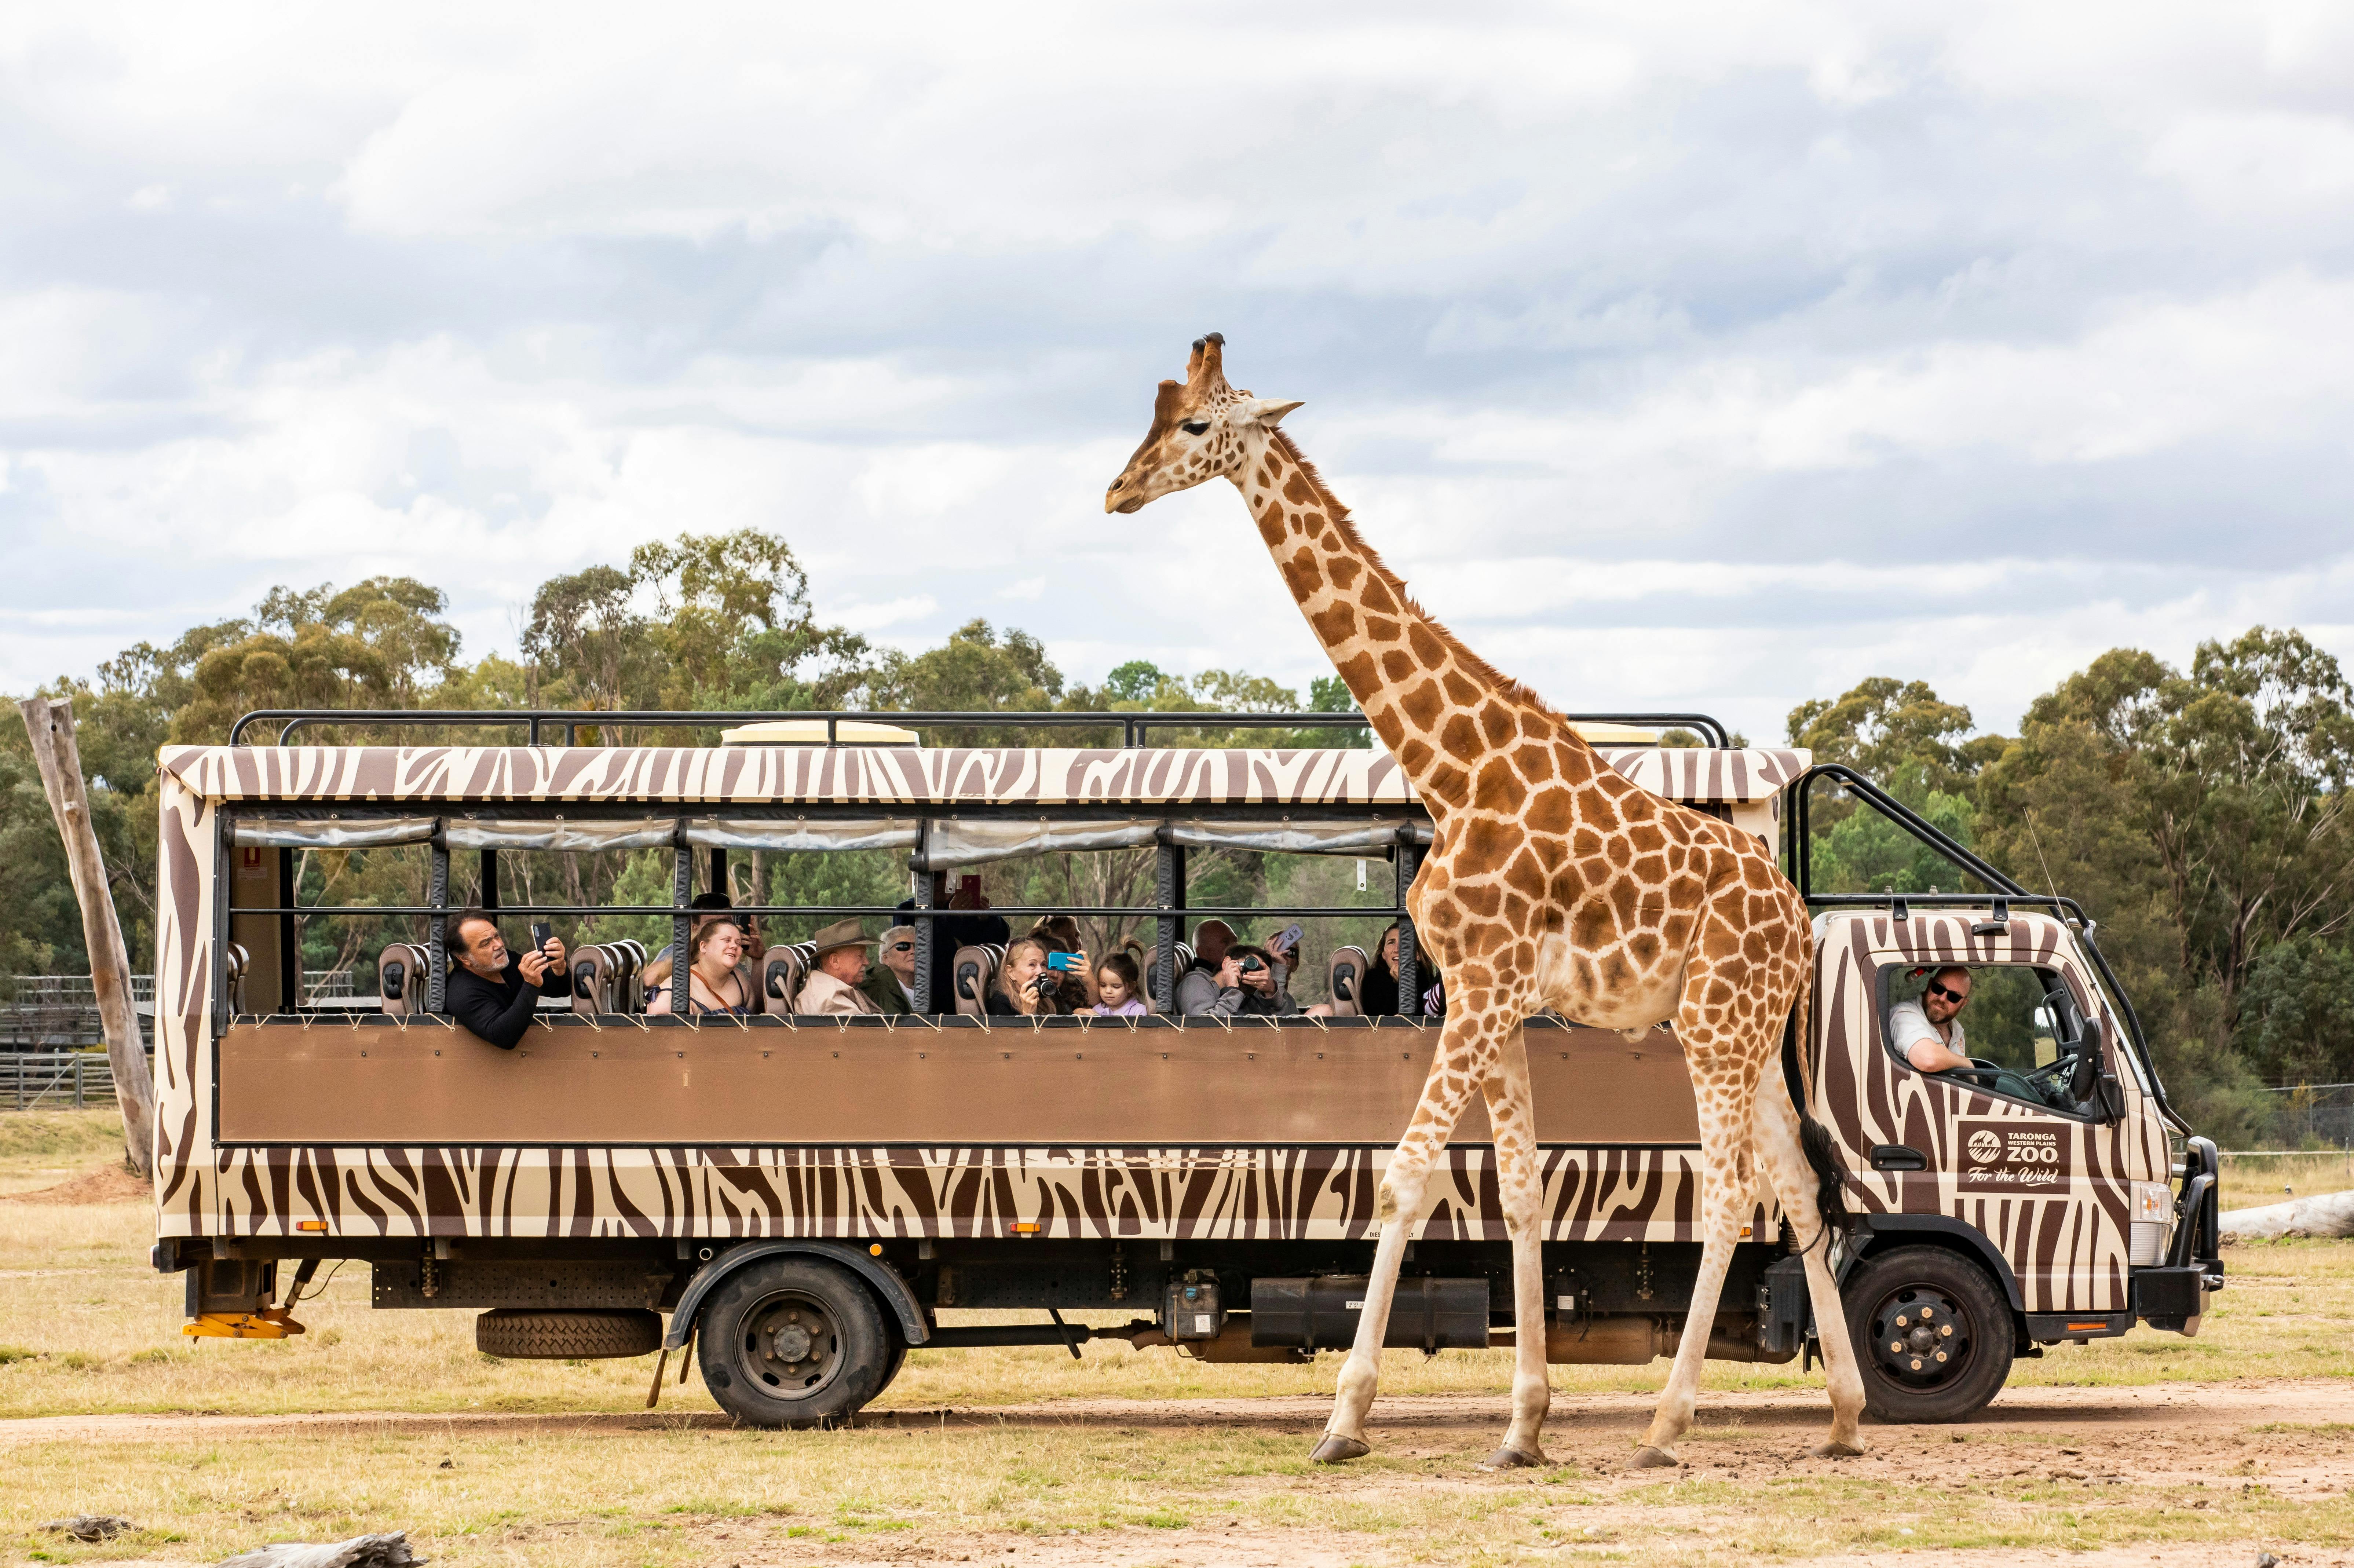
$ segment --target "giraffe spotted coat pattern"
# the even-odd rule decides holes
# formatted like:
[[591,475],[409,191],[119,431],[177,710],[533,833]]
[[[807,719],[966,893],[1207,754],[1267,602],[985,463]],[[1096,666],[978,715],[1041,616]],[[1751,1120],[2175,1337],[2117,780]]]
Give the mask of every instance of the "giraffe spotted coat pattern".
[[[1336,1461],[1368,1452],[1363,1422],[1376,1391],[1378,1358],[1405,1241],[1427,1198],[1426,1179],[1472,1096],[1484,1096],[1494,1131],[1500,1193],[1513,1247],[1517,1356],[1511,1423],[1491,1467],[1542,1463],[1539,1437],[1549,1397],[1543,1351],[1542,1192],[1522,1025],[1542,1007],[1630,1033],[1672,1019],[1691,1072],[1702,1135],[1702,1266],[1674,1370],[1637,1464],[1675,1464],[1671,1445],[1689,1425],[1708,1333],[1742,1220],[1761,1176],[1807,1239],[1825,1234],[1816,1193],[1832,1190],[1824,1155],[1812,1159],[1779,1062],[1782,1028],[1805,992],[1812,955],[1805,907],[1756,839],[1685,807],[1649,796],[1606,766],[1560,715],[1479,657],[1409,598],[1278,424],[1299,404],[1263,399],[1227,383],[1219,335],[1195,341],[1185,380],[1161,383],[1148,434],[1106,495],[1107,511],[1129,514],[1159,497],[1222,476],[1237,486],[1283,579],[1340,675],[1435,819],[1435,842],[1406,901],[1420,939],[1449,980],[1449,1015],[1421,1099],[1392,1157],[1379,1196],[1384,1227],[1356,1339],[1318,1457]],[[1805,1263],[1829,1368],[1834,1418],[1826,1453],[1855,1454],[1863,1393],[1820,1245]]]

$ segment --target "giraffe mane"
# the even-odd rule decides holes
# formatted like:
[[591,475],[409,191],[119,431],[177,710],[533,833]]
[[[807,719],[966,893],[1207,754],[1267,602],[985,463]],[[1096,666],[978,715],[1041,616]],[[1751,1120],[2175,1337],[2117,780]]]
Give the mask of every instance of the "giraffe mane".
[[1532,707],[1544,716],[1566,726],[1566,721],[1524,682],[1503,673],[1470,649],[1414,598],[1403,578],[1388,567],[1358,529],[1348,508],[1333,493],[1287,432],[1278,428],[1270,432],[1272,440],[1298,466],[1321,502],[1326,517],[1361,556],[1372,572],[1398,595],[1406,610],[1441,640],[1473,678],[1486,684],[1508,701]]

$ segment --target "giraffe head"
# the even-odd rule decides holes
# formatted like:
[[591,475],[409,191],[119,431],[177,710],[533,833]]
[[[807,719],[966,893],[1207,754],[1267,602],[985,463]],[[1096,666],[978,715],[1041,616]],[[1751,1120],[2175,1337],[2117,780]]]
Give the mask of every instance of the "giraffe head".
[[1129,514],[1164,494],[1192,487],[1210,478],[1240,472],[1254,436],[1262,436],[1300,403],[1261,399],[1228,385],[1222,368],[1223,335],[1214,332],[1194,342],[1185,381],[1163,380],[1158,387],[1151,427],[1106,495],[1106,511]]

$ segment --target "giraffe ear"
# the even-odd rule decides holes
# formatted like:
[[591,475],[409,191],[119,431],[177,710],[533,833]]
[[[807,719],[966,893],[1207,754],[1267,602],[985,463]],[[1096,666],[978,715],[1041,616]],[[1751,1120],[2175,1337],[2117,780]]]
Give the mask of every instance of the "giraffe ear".
[[1238,412],[1243,423],[1257,423],[1270,428],[1277,426],[1286,415],[1302,406],[1301,400],[1282,401],[1268,399],[1254,399]]

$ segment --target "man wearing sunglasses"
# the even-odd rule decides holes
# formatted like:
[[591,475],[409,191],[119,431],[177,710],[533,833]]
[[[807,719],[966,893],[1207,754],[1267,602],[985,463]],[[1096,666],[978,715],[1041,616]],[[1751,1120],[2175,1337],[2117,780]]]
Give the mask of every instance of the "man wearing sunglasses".
[[1964,1030],[1959,1016],[1969,998],[1973,980],[1968,969],[1956,966],[1939,969],[1931,974],[1920,999],[1901,1002],[1891,1011],[1890,1025],[1893,1043],[1913,1066],[1927,1074],[1973,1066],[1967,1052]]
[[879,961],[870,968],[861,988],[884,1015],[902,1015],[913,1013],[913,980],[915,977],[916,930],[912,926],[896,926],[886,931],[881,939]]

